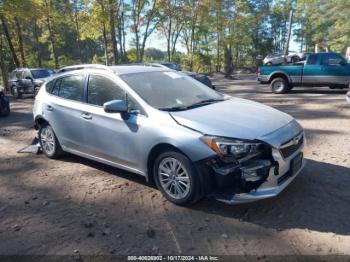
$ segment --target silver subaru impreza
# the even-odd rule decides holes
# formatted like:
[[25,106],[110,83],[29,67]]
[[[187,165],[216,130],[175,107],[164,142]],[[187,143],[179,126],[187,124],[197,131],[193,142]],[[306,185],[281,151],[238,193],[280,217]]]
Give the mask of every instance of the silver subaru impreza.
[[154,183],[169,201],[181,205],[191,204],[208,195],[230,204],[248,202],[276,196],[294,179],[304,166],[303,151],[305,140],[302,127],[289,115],[262,104],[221,94],[182,73],[160,68],[140,66],[115,66],[103,68],[89,68],[74,70],[54,76],[42,87],[36,97],[33,111],[35,124],[38,130],[42,150],[47,157],[56,158],[67,152],[130,171],[145,177],[147,181]]

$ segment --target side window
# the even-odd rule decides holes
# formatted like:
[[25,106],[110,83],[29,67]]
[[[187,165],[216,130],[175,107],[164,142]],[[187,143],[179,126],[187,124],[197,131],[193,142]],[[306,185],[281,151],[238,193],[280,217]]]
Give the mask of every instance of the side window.
[[24,71],[18,70],[20,71],[16,71],[16,78],[18,79],[22,79],[22,72]]
[[50,93],[52,93],[50,92],[54,89],[53,88],[55,81],[51,81],[47,83],[46,83],[45,87],[47,92]]
[[18,71],[15,70],[11,72],[10,77],[11,80],[15,79],[16,75],[16,72]]
[[51,81],[55,83],[54,84],[52,88],[49,92],[54,95],[58,96],[59,89],[61,81],[61,79],[56,80],[55,82],[53,81]]
[[315,65],[317,62],[317,56],[316,54],[313,54],[309,55],[309,56],[307,60],[307,64],[310,65]]
[[132,97],[128,96],[127,103],[128,101],[128,112],[131,113],[141,113],[144,111],[142,111],[140,106],[139,105]]
[[336,54],[325,54],[322,58],[322,65],[331,65],[329,66],[336,65],[340,65],[343,60],[344,60],[340,55]]
[[84,86],[84,76],[80,75],[72,75],[70,76],[64,77],[55,83],[54,89],[52,93],[52,94],[56,94],[57,90],[56,85],[59,85],[58,94],[58,96],[67,99],[77,101],[82,101],[82,97]]
[[22,78],[24,79],[28,78],[32,78],[32,76],[29,70],[24,70],[23,73]]
[[88,103],[91,104],[101,106],[106,102],[113,100],[124,100],[125,98],[125,91],[119,87],[116,83],[110,79],[106,77],[97,75],[90,75],[89,79],[88,88]]

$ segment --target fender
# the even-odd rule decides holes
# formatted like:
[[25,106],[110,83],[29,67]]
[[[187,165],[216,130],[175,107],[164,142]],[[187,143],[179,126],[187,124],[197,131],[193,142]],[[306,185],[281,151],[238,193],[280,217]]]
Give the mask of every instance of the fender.
[[286,72],[282,71],[274,71],[268,76],[268,80],[269,82],[273,79],[274,75],[278,74],[282,75],[286,77],[289,83],[292,83],[292,81],[290,77]]

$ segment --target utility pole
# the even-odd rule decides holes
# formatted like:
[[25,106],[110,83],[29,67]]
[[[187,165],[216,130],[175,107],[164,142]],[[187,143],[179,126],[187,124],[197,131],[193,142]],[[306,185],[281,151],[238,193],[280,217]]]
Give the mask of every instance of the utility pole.
[[289,24],[288,33],[287,37],[286,42],[284,53],[284,56],[287,57],[289,52],[289,46],[291,34],[293,19],[293,10],[290,10],[289,19]]

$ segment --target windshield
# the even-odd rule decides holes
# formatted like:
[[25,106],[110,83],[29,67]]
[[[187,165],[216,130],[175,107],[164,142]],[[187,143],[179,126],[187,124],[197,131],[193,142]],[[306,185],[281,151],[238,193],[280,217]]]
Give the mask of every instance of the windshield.
[[169,110],[177,108],[185,110],[186,108],[205,101],[219,100],[223,100],[224,96],[220,94],[199,82],[181,73],[175,72],[166,72],[149,72],[121,75],[120,77],[142,98],[150,105],[158,109]]
[[50,76],[54,73],[50,70],[44,70],[40,69],[42,70],[31,70],[32,75],[34,79],[43,78],[45,78]]

